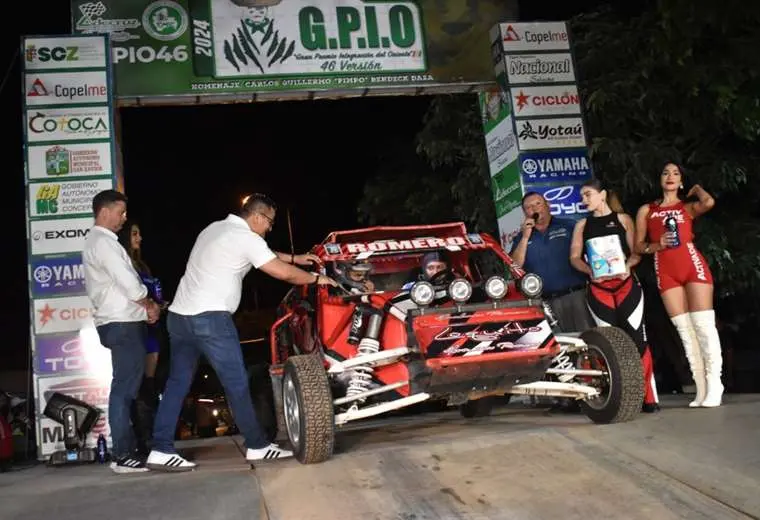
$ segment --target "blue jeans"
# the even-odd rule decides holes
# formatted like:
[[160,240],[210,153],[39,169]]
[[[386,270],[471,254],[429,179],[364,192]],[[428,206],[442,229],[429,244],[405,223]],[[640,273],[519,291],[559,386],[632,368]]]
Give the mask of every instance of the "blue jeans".
[[112,380],[108,406],[109,422],[112,439],[112,455],[117,458],[132,454],[136,447],[130,416],[131,406],[137,395],[143,379],[146,353],[145,344],[147,329],[145,322],[115,322],[96,327],[102,345],[111,351],[112,365]]
[[237,426],[244,437],[247,448],[258,449],[269,444],[255,414],[249,388],[248,380],[237,331],[230,313],[218,311],[187,316],[169,312],[167,318],[167,326],[170,338],[170,372],[154,423],[153,440],[153,449],[166,453],[175,453],[173,441],[183,402],[190,388],[197,366],[198,359],[201,354],[207,358],[222,384]]

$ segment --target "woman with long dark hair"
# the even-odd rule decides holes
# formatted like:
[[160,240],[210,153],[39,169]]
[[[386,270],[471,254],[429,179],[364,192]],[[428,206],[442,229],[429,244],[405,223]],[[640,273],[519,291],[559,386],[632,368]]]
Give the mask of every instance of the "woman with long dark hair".
[[635,342],[641,355],[644,378],[645,397],[642,411],[651,413],[659,410],[657,391],[653,371],[653,362],[647,339],[644,318],[644,300],[642,288],[631,269],[640,262],[640,256],[634,252],[634,223],[613,193],[605,189],[597,178],[583,184],[581,191],[582,200],[591,214],[575,223],[570,252],[570,261],[573,267],[589,276],[590,280],[587,291],[587,305],[598,326],[616,326],[625,331]]
[[[696,398],[690,403],[690,407],[720,407],[724,388],[721,380],[722,358],[720,339],[716,326],[713,305],[713,278],[707,262],[694,244],[693,221],[714,207],[715,201],[702,187],[696,184],[682,198],[684,175],[681,167],[672,162],[665,165],[660,176],[662,198],[642,206],[637,213],[636,240],[636,251],[641,254],[653,254],[658,286],[665,308],[682,341],[696,387]],[[697,201],[685,202],[692,196],[696,197]]]
[[[153,421],[158,403],[158,386],[156,382],[156,376],[160,347],[160,321],[148,326],[145,346],[146,352],[144,378],[137,398],[134,403],[132,414],[132,418],[139,451],[147,454],[150,450],[149,441],[152,436]],[[119,241],[127,252],[137,272],[148,290],[149,295],[161,308],[166,308],[167,304],[164,300],[159,280],[153,276],[151,270],[143,259],[141,253],[142,236],[139,225],[133,221],[126,221],[118,235]]]

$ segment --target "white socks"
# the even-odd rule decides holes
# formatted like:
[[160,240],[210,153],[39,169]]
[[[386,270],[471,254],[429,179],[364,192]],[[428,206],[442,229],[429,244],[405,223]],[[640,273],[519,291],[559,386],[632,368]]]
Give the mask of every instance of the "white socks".
[[692,320],[688,312],[671,318],[671,320],[677,330],[682,342],[696,387],[696,396],[694,400],[689,403],[689,407],[701,407],[706,394],[706,388],[705,370],[703,358],[699,342],[692,324]]
[[698,339],[704,365],[706,384],[706,394],[701,406],[706,407],[715,407],[720,406],[724,389],[721,379],[722,361],[722,355],[720,339],[715,323],[715,314],[713,310],[689,313]]

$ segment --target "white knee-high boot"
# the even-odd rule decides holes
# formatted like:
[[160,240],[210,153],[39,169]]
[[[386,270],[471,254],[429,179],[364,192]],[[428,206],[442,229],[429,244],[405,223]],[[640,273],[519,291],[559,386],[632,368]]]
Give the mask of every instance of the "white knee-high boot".
[[681,339],[684,349],[696,387],[696,396],[694,400],[689,403],[689,407],[700,407],[705,399],[706,393],[706,384],[705,369],[702,351],[690,316],[687,312],[670,318],[675,327]]
[[715,314],[713,310],[707,310],[690,313],[703,358],[707,387],[705,399],[702,403],[702,407],[715,407],[720,406],[724,389],[721,379],[722,365],[722,355],[720,339],[715,323]]

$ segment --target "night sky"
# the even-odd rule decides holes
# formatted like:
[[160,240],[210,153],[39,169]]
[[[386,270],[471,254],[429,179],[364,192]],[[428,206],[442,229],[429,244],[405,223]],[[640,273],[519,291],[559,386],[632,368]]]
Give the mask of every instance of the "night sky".
[[[143,257],[163,282],[169,295],[174,293],[196,234],[208,224],[234,210],[244,195],[255,191],[269,193],[280,205],[274,231],[268,238],[273,249],[289,251],[286,209],[290,209],[296,252],[304,252],[332,230],[356,227],[356,204],[368,175],[372,175],[390,148],[414,154],[414,138],[430,99],[425,97],[395,97],[331,101],[273,102],[245,105],[133,108],[121,109],[126,187],[129,200],[129,216],[140,222],[144,239]],[[29,323],[22,141],[19,40],[22,35],[66,34],[70,32],[68,1],[34,2],[34,12],[14,19],[0,37],[0,72],[4,78],[0,95],[4,141],[4,202],[0,210],[4,227],[4,309],[1,320],[0,369],[27,367]],[[520,2],[523,19],[562,20],[598,4],[600,0],[554,1]],[[274,306],[287,289],[288,285],[252,273],[245,286],[256,289],[259,306]],[[242,305],[252,307],[253,290],[247,290]]]

